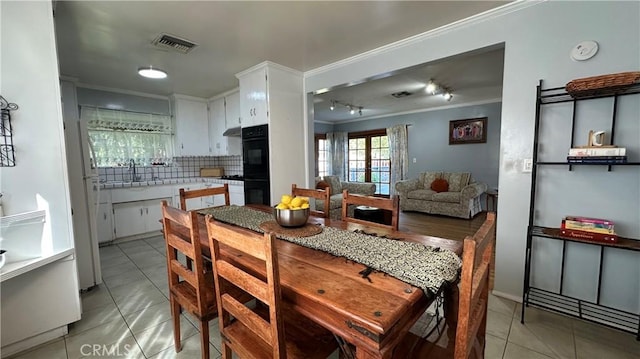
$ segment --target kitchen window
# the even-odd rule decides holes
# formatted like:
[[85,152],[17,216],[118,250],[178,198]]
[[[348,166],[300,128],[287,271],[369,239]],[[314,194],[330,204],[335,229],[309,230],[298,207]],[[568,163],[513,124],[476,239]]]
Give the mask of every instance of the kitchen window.
[[376,184],[376,190],[375,194],[381,196],[389,196],[390,184],[390,155],[388,138],[385,129],[353,133],[349,133],[348,170],[348,180],[351,182],[371,182]]
[[106,167],[127,165],[133,158],[137,164],[142,165],[162,164],[170,162],[173,156],[172,126],[170,116],[147,113],[107,109],[83,106],[81,110],[81,120],[87,122],[88,133],[95,153],[95,164],[99,167]]

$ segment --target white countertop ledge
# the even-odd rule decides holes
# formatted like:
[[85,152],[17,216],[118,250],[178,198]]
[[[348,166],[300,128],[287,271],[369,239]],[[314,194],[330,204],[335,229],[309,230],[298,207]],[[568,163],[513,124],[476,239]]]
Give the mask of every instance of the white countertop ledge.
[[161,185],[166,185],[188,183],[219,183],[223,184],[226,183],[232,185],[244,185],[243,181],[232,180],[209,177],[190,177],[188,178],[175,178],[146,181],[132,182],[107,182],[99,184],[101,189],[109,189],[124,188],[141,187]]
[[0,270],[0,283],[46,265],[76,253],[73,247],[65,250],[49,255],[26,260],[8,263],[3,266]]

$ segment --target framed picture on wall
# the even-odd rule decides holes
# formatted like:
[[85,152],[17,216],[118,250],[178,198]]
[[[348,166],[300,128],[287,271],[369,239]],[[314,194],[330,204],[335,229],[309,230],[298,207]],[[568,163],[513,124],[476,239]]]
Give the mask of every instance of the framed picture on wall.
[[487,117],[480,118],[456,120],[450,121],[449,130],[449,145],[460,144],[487,143],[486,142]]

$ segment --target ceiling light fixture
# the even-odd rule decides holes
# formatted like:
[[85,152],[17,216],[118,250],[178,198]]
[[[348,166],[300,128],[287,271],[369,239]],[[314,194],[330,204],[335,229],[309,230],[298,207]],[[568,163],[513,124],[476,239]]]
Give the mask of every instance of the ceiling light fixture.
[[430,80],[426,87],[426,92],[431,94],[435,94],[435,93],[437,89],[437,85],[432,81],[434,80]]
[[167,73],[164,71],[151,66],[147,67],[142,67],[138,69],[138,74],[144,77],[154,79],[163,79],[167,77]]
[[446,101],[450,101],[453,97],[452,90],[449,88],[439,84],[434,81],[435,80],[430,79],[425,88],[425,92],[426,92],[433,95],[440,94]]
[[344,107],[348,108],[351,115],[355,115],[356,110],[361,117],[363,108],[362,106],[357,106],[349,103],[343,102],[336,100],[330,100],[331,104],[329,108],[330,108],[331,111],[335,110],[336,106],[337,105],[346,106]]

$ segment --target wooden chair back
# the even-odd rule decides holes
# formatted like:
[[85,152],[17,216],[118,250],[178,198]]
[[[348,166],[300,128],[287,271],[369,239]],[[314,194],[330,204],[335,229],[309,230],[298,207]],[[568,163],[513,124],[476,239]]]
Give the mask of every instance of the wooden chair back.
[[291,192],[292,196],[300,196],[314,198],[317,200],[323,200],[323,210],[319,211],[311,207],[310,214],[317,217],[328,218],[330,213],[330,187],[326,187],[324,190],[318,189],[313,189],[299,188],[296,184],[292,184],[292,190]]
[[[258,357],[255,352],[262,346],[254,344],[260,340],[272,349],[268,357],[277,358],[286,358],[284,324],[280,311],[281,298],[278,263],[275,244],[275,237],[272,233],[261,235],[246,229],[217,222],[208,215],[206,220],[214,270],[214,278],[217,303],[219,310],[219,325],[222,336],[223,354],[230,349],[235,352],[241,357]],[[220,250],[221,245],[228,246],[245,256],[249,256],[266,266],[266,278],[257,277],[232,263],[222,256]],[[264,319],[232,296],[229,289],[233,286],[238,287],[268,306],[268,320]],[[231,322],[231,316],[236,319]]]
[[465,238],[464,242],[462,271],[460,281],[459,304],[454,357],[458,359],[467,358],[473,353],[476,358],[482,358],[486,341],[486,322],[488,300],[490,269],[492,261],[492,255],[495,243],[495,212],[488,212],[486,220],[473,236]]
[[[381,197],[377,197],[354,194],[349,194],[347,190],[343,190],[342,213],[342,220],[345,221],[369,225],[374,225],[389,228],[397,231],[399,227],[399,197],[396,195],[389,199]],[[360,219],[353,218],[348,216],[348,209],[349,205],[374,207],[385,210],[391,211],[391,223],[390,225],[367,221]]]
[[188,210],[186,202],[187,199],[219,195],[224,195],[225,199],[225,205],[230,205],[230,201],[228,184],[225,184],[221,187],[214,187],[196,190],[186,191],[182,188],[179,190],[180,200],[180,208],[185,211]]
[[[186,211],[168,206],[167,202],[162,200],[163,230],[166,245],[168,280],[169,292],[174,332],[174,344],[176,352],[181,351],[180,332],[180,312],[182,308],[194,315],[200,322],[200,333],[202,358],[209,358],[209,337],[208,322],[216,315],[217,311],[214,298],[212,272],[205,270],[198,227],[198,214],[194,211]],[[186,258],[188,263],[186,266],[178,260],[178,252],[183,254]]]

